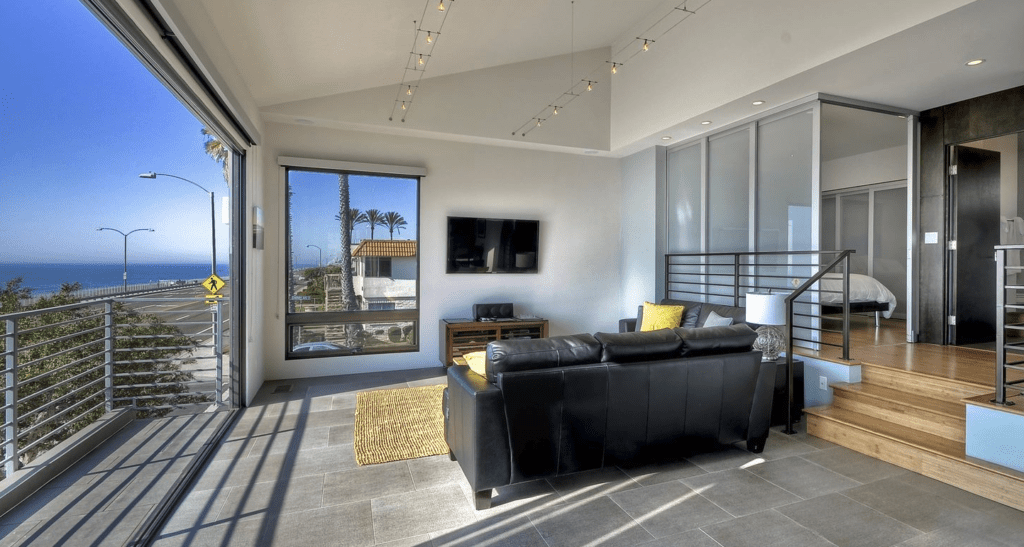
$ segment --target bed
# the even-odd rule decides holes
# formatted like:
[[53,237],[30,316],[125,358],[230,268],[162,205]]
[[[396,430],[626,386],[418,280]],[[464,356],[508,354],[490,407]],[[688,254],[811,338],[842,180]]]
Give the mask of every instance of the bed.
[[[893,293],[881,283],[872,277],[865,275],[851,273],[849,291],[850,313],[861,313],[874,312],[876,316],[876,327],[879,323],[878,314],[884,315],[887,319],[891,317],[896,307],[897,302]],[[820,282],[820,299],[822,314],[841,314],[843,310],[843,274],[830,273],[825,275]]]

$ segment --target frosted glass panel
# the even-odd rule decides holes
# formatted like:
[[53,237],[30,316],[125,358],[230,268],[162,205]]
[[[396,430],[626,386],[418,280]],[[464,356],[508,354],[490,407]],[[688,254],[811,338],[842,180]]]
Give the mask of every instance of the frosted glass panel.
[[905,313],[907,268],[907,247],[906,243],[907,225],[907,188],[896,188],[874,192],[873,277],[887,287],[897,298],[896,313]]
[[750,251],[749,239],[750,130],[744,130],[721,137],[709,141],[709,185],[708,189],[709,197],[709,252]]
[[829,197],[821,199],[821,231],[820,250],[836,250],[836,197]]
[[869,217],[869,193],[842,196],[840,200],[841,223],[840,234],[840,246],[842,250],[851,249],[856,252],[850,256],[851,272],[868,275],[870,273],[868,269],[869,257],[868,251]]
[[799,251],[812,250],[811,208],[812,204],[811,186],[812,170],[811,160],[812,138],[812,117],[807,110],[768,123],[760,124],[758,128],[757,251]]
[[674,151],[668,154],[667,185],[667,252],[700,252],[701,248],[700,218],[701,214],[701,146],[697,144],[689,147]]

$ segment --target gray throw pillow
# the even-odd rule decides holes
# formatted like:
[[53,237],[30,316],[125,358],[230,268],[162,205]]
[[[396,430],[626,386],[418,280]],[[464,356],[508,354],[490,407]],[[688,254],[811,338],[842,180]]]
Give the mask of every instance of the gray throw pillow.
[[705,321],[703,327],[716,327],[729,326],[733,324],[733,317],[722,317],[715,312],[711,311]]

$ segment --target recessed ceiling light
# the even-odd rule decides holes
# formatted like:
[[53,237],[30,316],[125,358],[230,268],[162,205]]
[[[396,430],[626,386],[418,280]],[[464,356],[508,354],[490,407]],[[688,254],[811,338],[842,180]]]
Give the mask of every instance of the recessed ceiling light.
[[976,59],[965,62],[966,66],[976,66],[981,64],[985,62],[985,59]]
[[762,100],[757,100],[752,102],[753,105],[758,106],[765,104],[766,101]]
[[672,137],[668,135],[665,135],[661,137],[661,140],[665,140],[665,141],[673,139],[672,138]]
[[699,123],[702,125],[710,125],[712,122],[708,120],[706,120]]

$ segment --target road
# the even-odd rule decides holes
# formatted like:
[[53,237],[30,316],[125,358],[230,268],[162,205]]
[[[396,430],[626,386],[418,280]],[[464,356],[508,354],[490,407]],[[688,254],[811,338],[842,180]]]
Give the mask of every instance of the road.
[[[189,387],[194,391],[214,391],[216,359],[214,347],[212,316],[211,311],[214,306],[206,303],[207,290],[201,286],[189,286],[180,288],[162,290],[118,300],[129,308],[140,313],[151,314],[159,318],[164,322],[175,326],[199,345],[211,347],[202,347],[195,350],[191,357],[196,362],[182,366],[182,370],[192,372],[197,381]],[[223,373],[226,382],[229,376],[228,365],[228,353],[230,341],[230,283],[219,292],[224,295],[222,299],[224,339]]]

